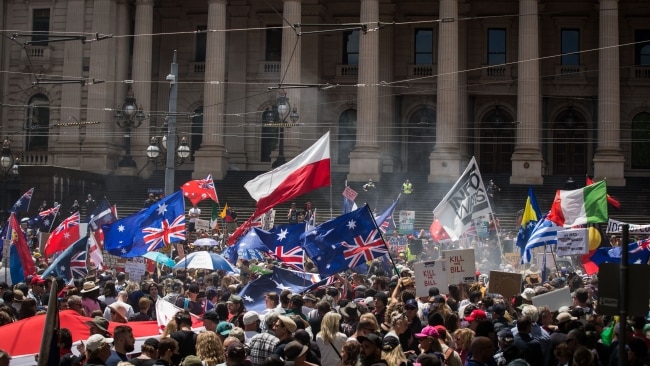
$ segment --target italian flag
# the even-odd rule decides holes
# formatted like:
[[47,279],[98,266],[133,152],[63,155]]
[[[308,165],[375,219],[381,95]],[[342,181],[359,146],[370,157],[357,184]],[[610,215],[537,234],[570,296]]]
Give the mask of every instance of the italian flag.
[[575,190],[558,190],[557,192],[549,214],[547,218],[560,226],[567,227],[571,227],[579,225],[607,222],[608,218],[606,181],[602,181],[597,183],[589,185],[581,189]]

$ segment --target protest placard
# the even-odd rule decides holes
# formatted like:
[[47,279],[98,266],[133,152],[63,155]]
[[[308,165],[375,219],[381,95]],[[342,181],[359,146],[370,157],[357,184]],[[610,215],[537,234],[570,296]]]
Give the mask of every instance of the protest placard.
[[521,292],[522,278],[522,273],[517,273],[494,271],[490,271],[489,276],[489,280],[488,293],[493,294],[501,294],[505,299],[509,299]]
[[200,219],[197,218],[195,222],[195,229],[198,233],[198,231],[203,231],[209,233],[213,232],[212,231],[210,225],[210,220],[206,220]]
[[445,261],[441,259],[435,261],[417,262],[414,265],[414,275],[416,286],[416,296],[421,297],[428,297],[429,293],[428,291],[430,287],[436,287],[442,291],[440,292],[445,292],[448,287],[448,276],[445,270]]
[[543,294],[535,296],[532,300],[533,304],[538,307],[543,306],[548,306],[551,311],[557,311],[560,307],[565,306],[572,306],[572,300],[570,295],[570,291],[568,287],[564,287],[564,288],[556,290]]
[[588,232],[586,228],[579,229],[570,229],[557,232],[557,243],[556,252],[557,256],[567,256],[587,254],[589,250],[588,239]]
[[518,252],[513,252],[511,253],[504,253],[504,259],[506,263],[510,264],[514,267],[518,266],[520,264],[521,260],[521,254]]
[[453,284],[468,283],[472,283],[476,281],[475,254],[473,249],[462,249],[456,250],[442,251],[442,257],[445,261],[445,267],[448,274],[448,283]]
[[137,283],[139,283],[144,275],[146,268],[145,259],[142,257],[136,257],[134,258],[130,258],[126,261],[125,266],[125,271],[128,275],[128,279]]
[[401,234],[410,233],[414,230],[415,216],[415,211],[399,210],[399,231]]

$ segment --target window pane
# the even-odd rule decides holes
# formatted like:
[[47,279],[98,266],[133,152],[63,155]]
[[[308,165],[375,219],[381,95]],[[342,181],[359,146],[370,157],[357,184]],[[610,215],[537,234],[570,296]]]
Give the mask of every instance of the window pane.
[[32,41],[44,41],[48,40],[48,35],[50,28],[50,9],[33,9],[32,31],[38,34],[32,36]]
[[49,125],[50,114],[48,98],[42,94],[37,94],[30,99],[27,113],[28,117],[29,129],[26,150],[29,151],[46,151],[48,147]]
[[650,169],[650,113],[639,113],[633,118],[632,125],[632,158],[631,164],[633,169]]
[[428,29],[419,29],[415,31],[415,65],[422,65],[426,64],[429,65],[433,64],[433,34],[432,30]]
[[506,61],[506,29],[488,29],[488,65],[493,65],[504,64]]
[[274,29],[266,29],[266,48],[265,61],[281,62],[282,40],[282,29],[272,28]]
[[205,62],[206,60],[207,33],[203,32],[207,30],[207,26],[200,26],[196,28],[198,32],[196,36],[196,43],[195,62]]
[[358,65],[359,41],[359,31],[355,30],[356,31],[348,31],[344,32],[344,41],[343,60],[343,64],[348,65]]
[[578,52],[580,51],[580,34],[579,30],[575,29],[563,29],[561,35],[561,53],[563,54],[561,58],[561,65],[580,65],[580,56]]
[[635,30],[635,65],[642,66],[650,66],[650,30]]

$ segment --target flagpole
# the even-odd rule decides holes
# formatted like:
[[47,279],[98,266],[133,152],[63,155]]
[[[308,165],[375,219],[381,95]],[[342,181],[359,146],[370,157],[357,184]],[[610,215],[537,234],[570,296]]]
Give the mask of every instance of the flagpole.
[[[377,225],[376,221],[373,216],[372,211],[370,213],[373,218],[373,222],[375,227],[383,241],[388,255],[394,270],[395,274],[399,275],[399,272],[394,261],[390,252],[390,247],[389,249],[387,245],[382,232]],[[369,210],[370,210],[368,204],[366,203],[365,207]],[[399,197],[398,195],[398,199],[399,201]]]
[[[619,334],[626,334],[627,328],[627,292],[626,290],[627,284],[629,249],[629,224],[624,224],[622,227],[621,252],[620,272],[619,301],[620,330]],[[627,352],[623,342],[619,341],[618,349],[619,365],[625,365],[627,360]],[[626,338],[620,337],[623,341]]]

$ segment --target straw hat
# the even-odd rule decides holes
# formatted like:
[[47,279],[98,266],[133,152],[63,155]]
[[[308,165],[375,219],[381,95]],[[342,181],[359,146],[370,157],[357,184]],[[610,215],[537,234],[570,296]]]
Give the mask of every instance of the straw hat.
[[86,293],[99,289],[99,286],[96,285],[95,282],[91,281],[88,281],[83,284],[83,287],[80,293]]

